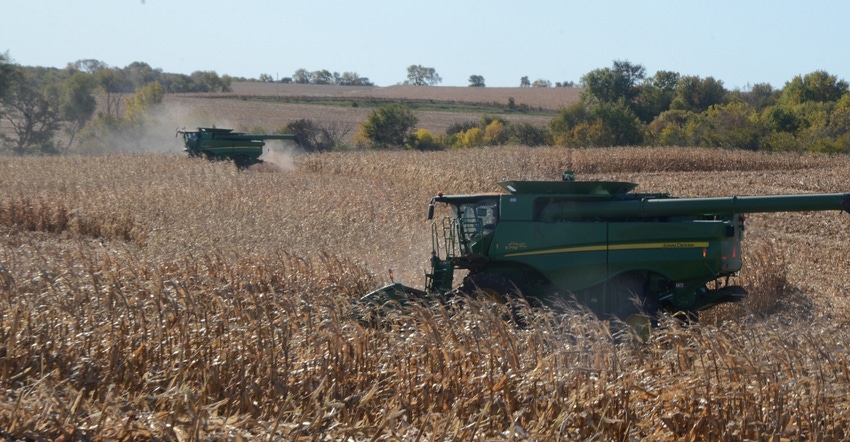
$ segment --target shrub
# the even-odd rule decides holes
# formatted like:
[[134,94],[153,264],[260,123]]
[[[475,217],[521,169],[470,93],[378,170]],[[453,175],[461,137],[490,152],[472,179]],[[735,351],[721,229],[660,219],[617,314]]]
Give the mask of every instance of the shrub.
[[408,147],[418,150],[443,150],[447,145],[442,144],[441,140],[426,129],[422,128],[415,131],[409,138]]
[[498,120],[494,120],[486,125],[484,132],[484,140],[487,145],[501,145],[506,143],[509,135],[505,129],[505,124]]
[[382,149],[393,147],[400,147],[405,145],[411,132],[419,120],[412,111],[404,104],[395,103],[393,104],[382,106],[371,112],[366,123],[362,124],[362,134],[368,142],[370,147]]
[[278,129],[275,133],[288,134],[294,134],[297,138],[298,144],[304,151],[309,153],[316,152],[325,152],[344,148],[345,146],[343,139],[350,131],[350,127],[335,122],[321,124],[309,119],[301,119],[290,122],[285,126]]
[[479,123],[472,121],[467,121],[463,122],[456,122],[451,124],[446,130],[446,134],[451,136],[457,134],[464,132],[472,128],[479,126]]
[[512,124],[506,130],[507,143],[512,144],[531,146],[538,146],[550,144],[551,140],[551,135],[546,127],[537,126],[531,123],[525,122]]
[[460,142],[460,147],[479,147],[484,145],[484,132],[478,127],[474,127],[458,135],[459,135],[458,139]]

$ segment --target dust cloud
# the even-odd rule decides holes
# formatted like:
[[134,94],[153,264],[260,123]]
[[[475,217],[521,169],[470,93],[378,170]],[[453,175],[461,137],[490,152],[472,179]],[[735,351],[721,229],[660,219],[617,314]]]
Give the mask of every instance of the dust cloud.
[[293,171],[296,169],[295,158],[303,153],[295,141],[287,140],[267,140],[264,149],[264,153],[260,158],[265,164],[269,164],[283,171]]
[[[229,128],[239,132],[251,133],[251,130],[239,124],[214,118],[202,109],[170,103],[166,106],[157,106],[145,118],[142,124],[131,129],[102,132],[97,137],[98,143],[79,146],[78,152],[82,154],[95,155],[114,153],[151,153],[181,155],[185,156],[183,138],[176,131],[181,130],[195,130],[199,127],[210,127]],[[265,171],[292,171],[296,169],[295,159],[304,153],[296,141],[290,140],[266,140],[263,155],[259,158],[263,162],[250,168]]]

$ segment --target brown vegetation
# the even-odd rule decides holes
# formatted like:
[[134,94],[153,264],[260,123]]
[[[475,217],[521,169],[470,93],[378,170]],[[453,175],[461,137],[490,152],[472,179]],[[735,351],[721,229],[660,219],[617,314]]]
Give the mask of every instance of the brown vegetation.
[[440,307],[415,309],[406,316],[390,312],[392,326],[374,330],[347,318],[352,300],[386,283],[387,268],[408,285],[421,285],[430,245],[425,206],[435,192],[495,191],[494,182],[503,178],[551,179],[570,168],[582,179],[618,179],[638,182],[642,191],[665,191],[684,196],[847,191],[848,158],[761,154],[728,151],[623,148],[583,150],[514,147],[437,152],[355,152],[300,157],[293,172],[266,166],[239,173],[233,165],[166,155],[116,155],[92,158],[4,158],[0,163],[0,434],[5,438],[183,440],[627,440],[844,440],[850,435],[847,315],[848,260],[847,214],[828,213],[753,215],[748,221],[743,282],[753,294],[751,301],[706,312],[701,323],[686,327],[665,318],[646,343],[611,339],[606,324],[579,311],[562,314],[535,310],[528,328],[516,329],[504,322],[497,306],[473,303],[452,313]]

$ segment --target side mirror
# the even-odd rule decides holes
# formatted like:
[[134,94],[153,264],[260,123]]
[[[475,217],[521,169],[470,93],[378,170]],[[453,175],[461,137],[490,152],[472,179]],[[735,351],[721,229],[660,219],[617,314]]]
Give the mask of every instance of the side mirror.
[[432,201],[429,205],[427,218],[428,220],[432,220],[434,215],[435,207],[433,199]]

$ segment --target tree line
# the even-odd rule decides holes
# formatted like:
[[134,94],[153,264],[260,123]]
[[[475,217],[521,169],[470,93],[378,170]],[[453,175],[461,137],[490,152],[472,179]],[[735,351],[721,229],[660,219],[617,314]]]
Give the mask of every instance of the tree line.
[[[796,76],[779,90],[766,83],[755,84],[746,91],[725,89],[722,81],[711,77],[688,76],[670,71],[659,71],[648,77],[644,66],[626,61],[614,61],[611,67],[596,69],[582,76],[580,85],[583,89],[580,101],[572,106],[561,108],[546,128],[513,123],[503,118],[485,116],[479,121],[456,125],[444,134],[433,134],[415,127],[415,121],[404,106],[389,106],[374,112],[357,134],[356,142],[367,147],[381,148],[395,145],[421,149],[441,149],[504,144],[555,145],[569,147],[644,146],[689,146],[754,150],[835,153],[850,153],[850,96],[848,82],[822,70]],[[399,126],[398,121],[408,122],[407,126]]]
[[615,61],[611,67],[593,70],[582,77],[581,84],[584,89],[579,103],[561,110],[549,125],[554,144],[569,146],[609,146],[616,145],[695,146],[776,151],[801,151],[834,153],[850,151],[850,97],[847,81],[821,70],[796,76],[779,90],[766,83],[753,85],[748,91],[726,90],[722,81],[711,77],[685,76],[669,71],[659,71],[648,77],[644,66],[626,61]]
[[[362,77],[355,72],[347,72],[341,73],[324,70],[309,71],[300,67],[291,77],[285,77],[279,80],[282,83],[326,85],[361,86],[375,86],[367,77]],[[442,79],[435,68],[418,65],[410,65],[407,69],[407,76],[401,85],[426,86],[433,86],[441,83]],[[531,83],[528,76],[522,76],[518,87],[553,87],[553,83],[548,80],[538,79]],[[486,80],[482,75],[472,74],[468,79],[468,87],[486,87]],[[259,76],[259,81],[271,83],[277,81],[269,74],[264,73]],[[573,81],[555,82],[554,87],[577,87]]]
[[[426,150],[514,144],[577,147],[598,147],[623,145],[698,146],[755,150],[842,153],[850,151],[850,95],[847,82],[821,70],[795,77],[779,90],[764,82],[744,90],[727,90],[720,79],[660,71],[649,77],[644,66],[627,61],[614,61],[611,67],[595,69],[581,77],[582,97],[576,104],[560,109],[547,126],[511,122],[503,116],[485,115],[478,120],[453,124],[444,134],[417,128],[418,120],[414,112],[401,102],[376,108],[354,134],[352,147],[343,140],[350,130],[318,122],[300,120],[280,129],[298,132],[302,140],[311,140],[308,151],[354,148],[406,148]],[[65,69],[18,66],[6,54],[0,54],[0,115],[12,134],[0,134],[3,151],[19,155],[67,153],[73,143],[88,146],[88,152],[109,151],[111,145],[136,141],[150,109],[160,103],[165,92],[229,92],[232,78],[198,70],[190,75],[165,73],[139,61],[123,68],[111,67],[97,60],[81,60],[67,65]],[[296,77],[301,83],[320,84],[372,85],[368,79],[350,71],[343,74],[298,69]],[[435,85],[443,81],[434,68],[411,64],[405,84],[421,86]],[[521,86],[552,87],[548,81],[540,80],[533,83],[523,76]],[[470,86],[484,87],[484,77],[471,75]],[[95,115],[98,95],[102,99],[101,110]],[[58,132],[65,132],[61,143],[55,139]],[[513,99],[505,107],[515,111]],[[570,81],[557,86],[574,87]]]

